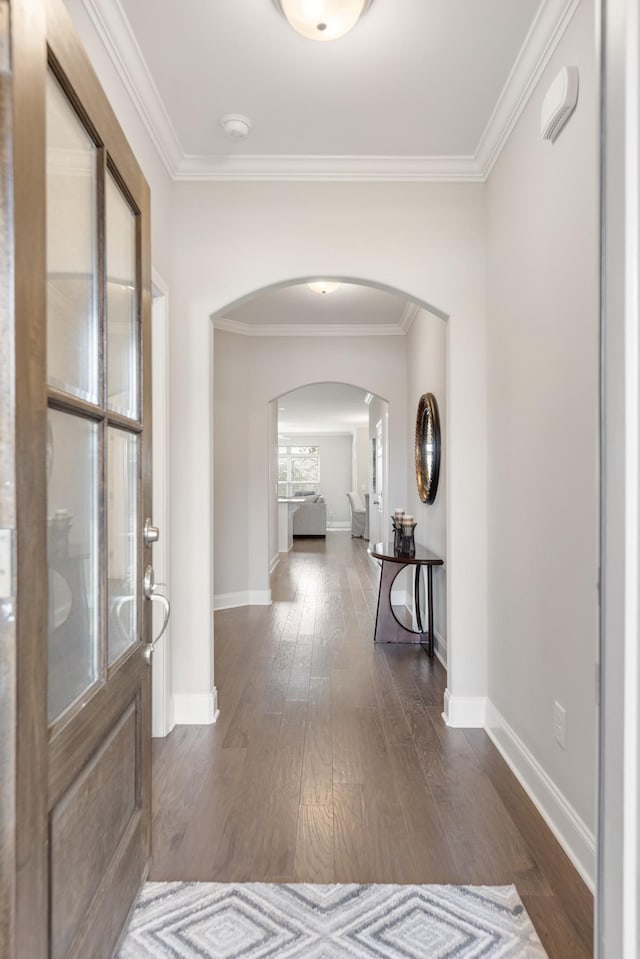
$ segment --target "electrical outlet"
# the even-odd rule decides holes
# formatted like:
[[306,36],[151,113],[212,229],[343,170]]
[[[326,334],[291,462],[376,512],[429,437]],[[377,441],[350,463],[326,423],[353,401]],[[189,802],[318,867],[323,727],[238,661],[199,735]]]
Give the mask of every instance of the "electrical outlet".
[[566,712],[563,706],[562,706],[556,701],[554,704],[554,737],[559,746],[563,749],[566,749]]

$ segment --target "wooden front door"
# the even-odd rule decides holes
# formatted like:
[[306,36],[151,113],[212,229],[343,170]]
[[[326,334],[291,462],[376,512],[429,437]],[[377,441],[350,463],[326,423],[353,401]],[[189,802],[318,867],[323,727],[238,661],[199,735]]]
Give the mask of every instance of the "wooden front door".
[[0,641],[7,668],[0,689],[4,744],[0,748],[3,785],[0,794],[0,876],[8,882],[0,896],[0,954],[17,959],[105,959],[112,954],[150,862],[150,735],[149,602],[144,601],[144,576],[152,558],[144,530],[150,511],[150,276],[148,187],[71,26],[62,0],[0,0],[6,42],[0,41],[2,124],[2,283],[13,295],[0,298],[1,364],[0,470],[5,484],[0,497],[0,524],[10,552],[0,559],[0,580],[10,581],[0,598]]

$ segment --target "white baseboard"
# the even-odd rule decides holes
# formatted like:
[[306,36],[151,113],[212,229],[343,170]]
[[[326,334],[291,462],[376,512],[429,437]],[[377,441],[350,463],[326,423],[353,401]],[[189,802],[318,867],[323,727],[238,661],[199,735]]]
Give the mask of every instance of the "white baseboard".
[[447,688],[444,695],[444,707],[443,718],[448,726],[456,728],[485,728],[487,697],[470,697],[452,696]]
[[248,590],[233,593],[219,594],[214,595],[214,611],[247,606],[268,606],[272,604],[271,590],[252,591]]
[[153,738],[163,738],[169,735],[176,724],[175,711],[175,700],[173,695],[170,695],[166,704],[166,713],[161,719],[160,723],[156,723],[152,724],[152,734]]
[[280,561],[279,557],[279,553],[276,553],[272,558],[270,563],[269,570],[270,576],[274,572]]
[[326,525],[327,531],[351,531],[351,522],[339,521],[328,521]]
[[595,892],[595,837],[529,750],[491,702],[487,701],[485,730],[513,773],[523,787],[556,838],[591,891]]
[[216,722],[219,714],[217,699],[217,689],[214,687],[210,694],[174,694],[173,698],[174,704],[174,715],[175,725],[208,725]]
[[435,628],[434,631],[434,651],[436,656],[446,670],[447,669],[448,651],[447,642],[439,633]]

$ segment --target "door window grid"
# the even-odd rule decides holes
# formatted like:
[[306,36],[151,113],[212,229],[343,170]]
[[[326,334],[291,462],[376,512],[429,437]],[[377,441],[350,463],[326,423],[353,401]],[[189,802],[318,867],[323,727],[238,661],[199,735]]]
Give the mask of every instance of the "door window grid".
[[[74,706],[86,701],[99,681],[105,679],[111,666],[126,649],[108,649],[108,546],[107,541],[108,505],[105,501],[109,473],[107,435],[113,425],[136,446],[141,428],[140,366],[141,316],[139,263],[141,237],[139,223],[139,212],[121,188],[118,195],[130,214],[127,245],[134,255],[127,278],[129,301],[128,311],[130,332],[128,339],[130,357],[124,359],[129,375],[128,403],[126,410],[109,407],[107,392],[109,387],[107,340],[106,267],[105,244],[99,240],[106,235],[106,177],[117,190],[117,171],[111,169],[105,149],[91,143],[91,164],[82,159],[82,176],[90,181],[93,197],[92,238],[85,239],[93,251],[94,274],[91,281],[84,270],[85,286],[93,291],[84,318],[88,333],[78,337],[82,354],[77,362],[79,368],[84,369],[90,388],[84,389],[49,371],[49,412],[69,420],[82,418],[94,427],[96,472],[95,479],[96,531],[92,541],[93,560],[86,559],[85,566],[95,569],[93,596],[85,598],[87,607],[95,614],[95,636],[86,636],[93,645],[84,658],[88,666],[83,684],[71,681],[76,672],[77,651],[71,641],[61,642],[58,622],[68,603],[69,582],[61,582],[50,565],[50,592],[49,662],[58,661],[54,671],[68,688],[49,693],[49,722],[54,723]],[[47,97],[57,103],[55,113],[64,115],[66,127],[78,126],[77,140],[83,143],[91,141],[89,135],[51,68],[48,80]],[[135,494],[135,531],[132,535],[132,569],[138,575],[142,562],[142,543],[138,528],[141,511],[141,492],[138,488]],[[129,609],[129,646],[142,635],[142,609],[137,587],[133,592],[134,613]],[[79,282],[79,277],[65,273],[62,284],[59,276],[48,271],[48,302],[59,295],[61,285]],[[47,311],[47,343],[55,342],[59,355],[69,346],[68,338],[56,336],[55,315]],[[52,171],[58,174],[60,161],[47,162],[47,196],[61,183],[52,179]],[[54,216],[56,206],[48,203],[48,236],[61,243],[66,239],[56,234]],[[47,155],[59,151],[50,122],[47,127]],[[54,516],[49,516],[49,552],[55,542]],[[135,455],[135,480],[139,487],[142,467],[141,456]],[[82,318],[76,309],[76,326],[80,329]]]
[[48,74],[46,103],[47,251],[47,365],[48,381],[51,386],[92,403],[99,401],[98,344],[99,257],[97,193],[98,172],[97,161],[98,150],[52,72]]

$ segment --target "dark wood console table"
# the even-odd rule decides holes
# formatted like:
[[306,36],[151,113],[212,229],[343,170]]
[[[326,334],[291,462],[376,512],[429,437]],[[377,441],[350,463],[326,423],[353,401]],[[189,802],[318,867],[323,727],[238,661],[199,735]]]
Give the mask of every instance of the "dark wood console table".
[[[419,643],[432,658],[434,654],[433,598],[433,583],[432,579],[433,567],[443,565],[445,561],[424,547],[416,545],[414,555],[396,553],[392,542],[371,544],[368,553],[382,562],[374,641],[389,643]],[[415,612],[418,631],[406,627],[396,618],[391,601],[391,593],[394,582],[400,571],[409,566],[414,566],[414,592]],[[420,599],[421,567],[426,567],[428,629],[426,634],[423,630]]]

